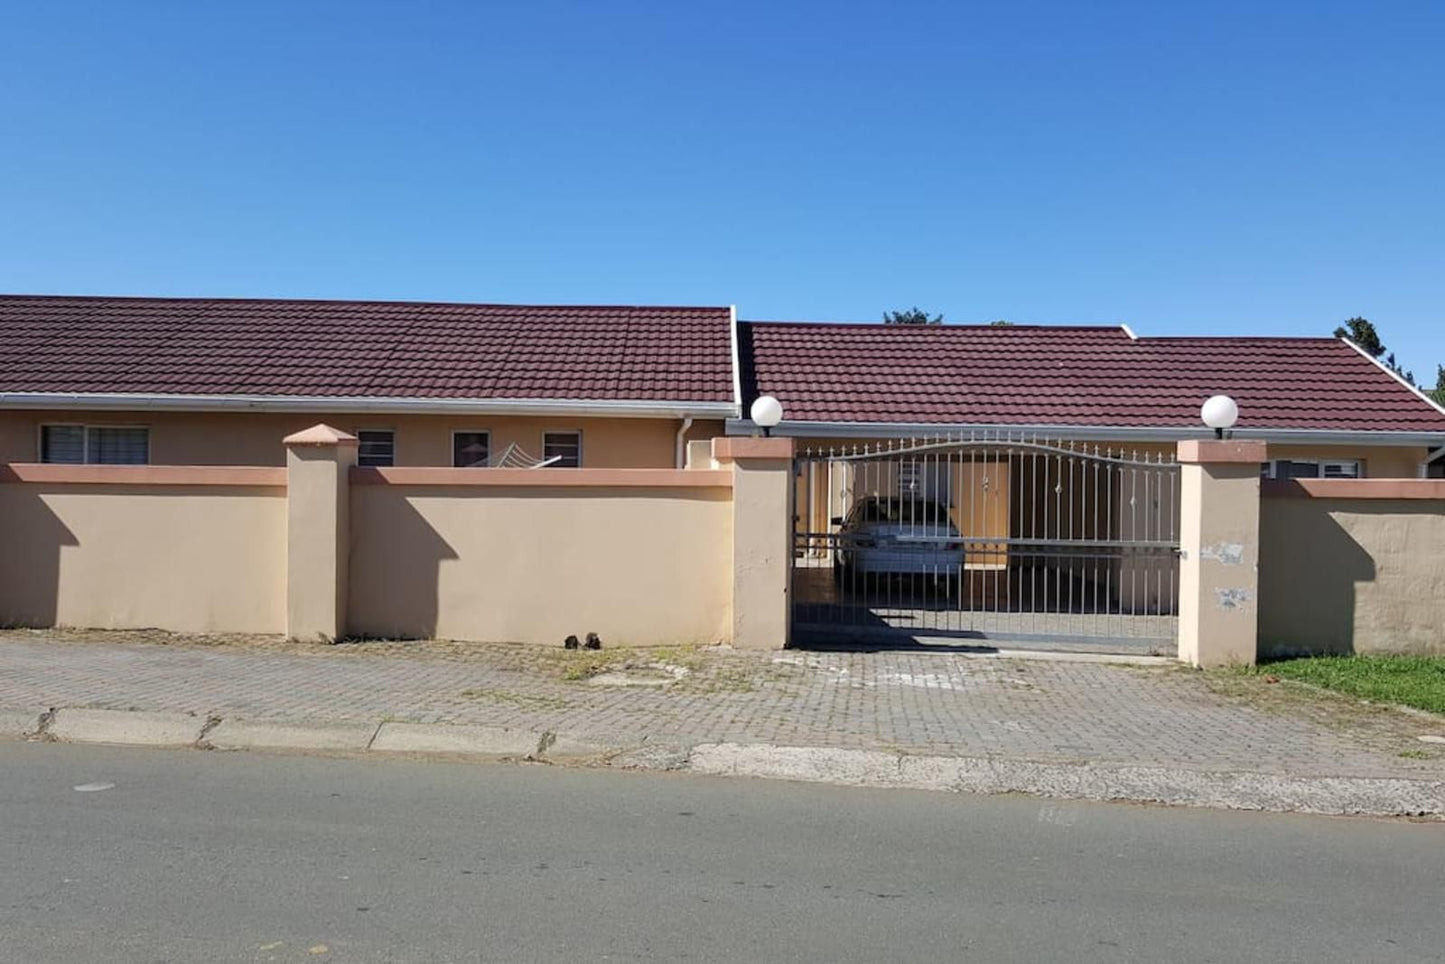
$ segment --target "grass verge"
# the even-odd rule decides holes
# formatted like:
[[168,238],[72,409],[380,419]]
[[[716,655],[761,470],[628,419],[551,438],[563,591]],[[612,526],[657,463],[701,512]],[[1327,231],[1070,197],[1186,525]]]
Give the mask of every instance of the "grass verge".
[[1310,684],[1376,702],[1397,704],[1445,715],[1445,657],[1391,656],[1322,656],[1281,660],[1260,666],[1257,671]]

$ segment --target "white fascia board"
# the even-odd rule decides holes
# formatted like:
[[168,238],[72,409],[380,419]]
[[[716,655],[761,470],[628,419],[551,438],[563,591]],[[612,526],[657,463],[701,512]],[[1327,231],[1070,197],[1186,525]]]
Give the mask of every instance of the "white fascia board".
[[1125,334],[1133,341],[1137,341],[1138,337],[1128,324],[1121,323],[1120,327]]
[[[1168,442],[1184,439],[1212,439],[1215,433],[1202,426],[1183,427],[1157,426],[1144,427],[1110,426],[986,424],[811,422],[785,420],[772,430],[776,436],[812,438],[898,438],[950,436],[981,434],[1008,436],[1028,435],[1054,439],[1096,441]],[[1433,447],[1445,445],[1445,433],[1377,432],[1330,430],[1260,429],[1235,429],[1230,437],[1287,444],[1410,446]],[[749,419],[730,419],[726,424],[727,435],[753,435],[758,430]]]
[[739,415],[738,406],[731,402],[671,400],[477,399],[386,397],[249,395],[197,395],[117,393],[0,393],[0,409],[101,409],[134,411],[155,410],[196,412],[217,411],[457,414],[485,414],[663,418],[727,418]]
[[1440,414],[1445,415],[1445,408],[1437,403],[1416,386],[1411,384],[1400,375],[1347,337],[1341,335],[1339,339],[1352,348],[1363,357],[1390,376],[1403,387],[1410,391],[1420,400]]
[[730,320],[731,356],[733,395],[733,400],[737,410],[737,416],[741,418],[742,410],[740,344],[736,305],[729,305]]

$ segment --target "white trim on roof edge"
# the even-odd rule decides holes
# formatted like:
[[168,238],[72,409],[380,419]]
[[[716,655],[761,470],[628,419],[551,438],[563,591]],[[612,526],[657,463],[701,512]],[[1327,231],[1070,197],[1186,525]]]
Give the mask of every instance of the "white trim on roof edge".
[[1340,336],[1340,340],[1346,343],[1358,353],[1412,392],[1422,401],[1444,416],[1445,408],[1438,404],[1415,385],[1411,384],[1401,376],[1346,336]]
[[1132,330],[1128,324],[1121,323],[1119,326],[1128,337],[1132,340],[1137,341],[1139,336]]
[[732,402],[650,400],[518,399],[472,399],[392,397],[248,395],[200,395],[120,393],[9,393],[0,393],[0,409],[101,409],[124,410],[313,412],[359,413],[488,414],[622,417],[709,418],[736,418],[741,408]]
[[740,417],[742,413],[741,375],[739,334],[736,305],[729,305],[730,321],[731,355],[733,394],[733,399]]
[[[1098,441],[1165,442],[1213,438],[1213,432],[1202,426],[1150,426],[1146,427],[1067,425],[817,422],[783,420],[772,432],[776,436],[812,438],[898,438],[928,436],[955,436],[971,433],[997,433],[1007,435],[1035,435],[1052,439]],[[1290,429],[1244,429],[1232,431],[1233,438],[1262,440],[1276,443],[1420,446],[1433,447],[1445,444],[1445,433]],[[750,419],[727,420],[727,435],[751,435],[757,431]]]

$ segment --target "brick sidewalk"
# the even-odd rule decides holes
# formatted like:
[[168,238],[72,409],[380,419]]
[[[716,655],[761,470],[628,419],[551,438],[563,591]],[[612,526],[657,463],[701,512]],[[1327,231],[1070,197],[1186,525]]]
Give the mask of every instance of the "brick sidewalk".
[[[475,723],[561,733],[610,745],[744,743],[872,749],[1046,762],[1137,764],[1310,776],[1445,778],[1445,748],[1419,742],[1418,734],[1445,733],[1445,724],[1256,678],[1196,673],[1176,668],[1008,659],[943,652],[850,653],[687,651],[663,655],[664,669],[642,666],[651,656],[606,649],[601,658],[620,662],[592,679],[569,679],[589,656],[515,646],[444,643],[368,643],[327,646],[272,642],[217,644],[175,637],[166,645],[135,641],[134,635],[89,633],[77,641],[59,634],[0,633],[0,708],[78,707],[174,711],[258,721]],[[626,685],[673,674],[682,676],[662,686]]]

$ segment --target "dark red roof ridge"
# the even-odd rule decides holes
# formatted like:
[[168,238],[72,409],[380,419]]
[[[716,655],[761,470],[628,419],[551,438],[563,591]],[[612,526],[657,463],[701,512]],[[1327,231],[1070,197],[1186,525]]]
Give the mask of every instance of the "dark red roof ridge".
[[1140,336],[1136,339],[1141,342],[1181,342],[1215,344],[1247,341],[1252,342],[1277,342],[1327,344],[1346,344],[1344,339],[1330,336],[1256,335],[1230,335],[1213,336],[1181,335]]
[[739,319],[739,325],[761,325],[774,327],[825,328],[838,328],[851,330],[898,329],[911,331],[1004,330],[1010,329],[1027,330],[1114,332],[1126,335],[1122,325],[1067,325],[1015,323],[1008,326],[997,326],[990,323],[969,323],[930,325],[894,325],[880,322],[743,320]]
[[0,300],[110,301],[196,303],[267,304],[367,305],[388,306],[488,308],[587,309],[612,310],[655,310],[713,312],[732,309],[730,305],[607,304],[512,302],[487,302],[386,299],[276,298],[246,297],[108,295],[25,294],[20,293],[0,293]]

